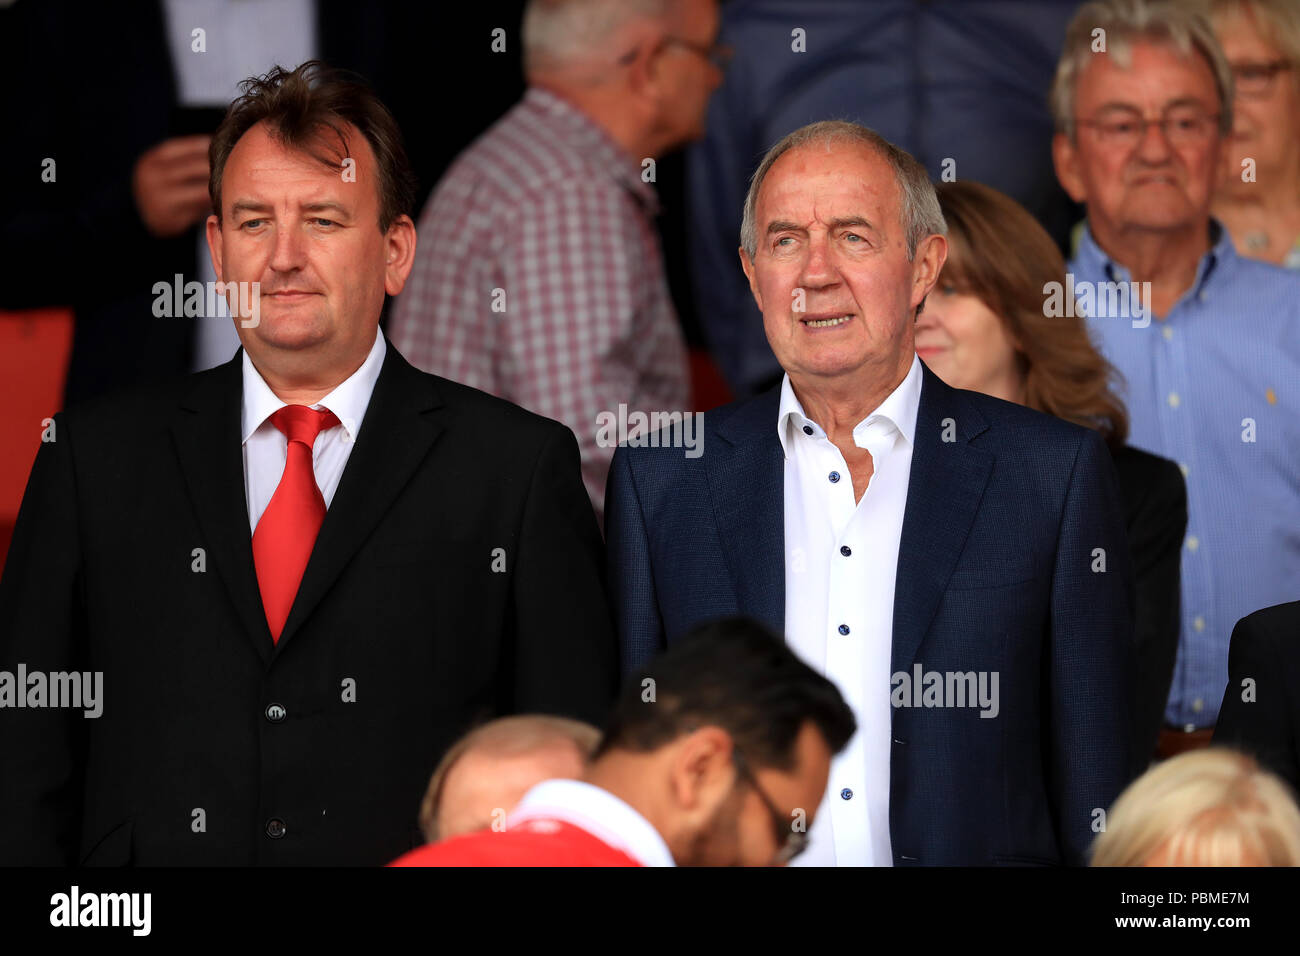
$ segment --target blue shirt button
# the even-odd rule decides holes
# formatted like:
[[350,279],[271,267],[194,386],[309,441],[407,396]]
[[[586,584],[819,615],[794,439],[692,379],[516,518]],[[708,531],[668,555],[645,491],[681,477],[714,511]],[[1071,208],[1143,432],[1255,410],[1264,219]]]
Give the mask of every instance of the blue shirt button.
[[828,477],[831,483],[837,483],[840,479],[840,474],[836,471],[832,471]]
[[849,626],[845,624],[841,624],[838,628],[838,632],[842,635],[847,635],[851,632]]
[[848,546],[841,546],[839,550],[841,554],[846,557],[851,556],[852,552]]
[[804,433],[808,435],[812,435],[814,433],[814,429],[809,425],[804,425],[803,428]]
[[840,795],[843,800],[851,800],[853,796],[853,792],[850,788],[845,788],[841,790]]

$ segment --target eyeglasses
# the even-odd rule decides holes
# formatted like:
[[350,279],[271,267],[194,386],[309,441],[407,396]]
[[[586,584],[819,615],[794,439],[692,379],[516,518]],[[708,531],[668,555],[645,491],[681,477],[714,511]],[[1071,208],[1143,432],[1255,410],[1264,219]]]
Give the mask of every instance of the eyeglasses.
[[778,851],[772,861],[774,865],[781,866],[787,864],[806,849],[808,842],[807,833],[794,830],[786,815],[780,811],[759,783],[744,758],[739,748],[733,748],[733,759],[739,775],[745,779],[759,797],[771,816]]
[[1091,120],[1082,120],[1079,124],[1096,130],[1100,140],[1107,145],[1127,150],[1135,148],[1145,139],[1149,127],[1157,126],[1170,144],[1176,147],[1199,146],[1211,139],[1221,114],[1213,114],[1197,107],[1177,107],[1168,111],[1158,120],[1147,119],[1135,110],[1113,110]]
[[1284,58],[1267,62],[1239,62],[1231,64],[1235,80],[1234,89],[1236,94],[1244,98],[1257,99],[1268,98],[1274,91],[1276,78],[1279,74],[1292,68],[1292,63]]
[[669,36],[664,41],[665,45],[678,45],[708,60],[720,71],[725,71],[729,65],[734,55],[734,49],[720,44],[707,45],[698,43],[674,36]]
[[[734,56],[734,50],[727,46],[717,44],[707,45],[670,35],[664,37],[660,44],[659,49],[671,45],[680,46],[706,59],[724,73]],[[630,64],[636,58],[639,48],[634,48],[618,58],[617,62],[621,65]]]

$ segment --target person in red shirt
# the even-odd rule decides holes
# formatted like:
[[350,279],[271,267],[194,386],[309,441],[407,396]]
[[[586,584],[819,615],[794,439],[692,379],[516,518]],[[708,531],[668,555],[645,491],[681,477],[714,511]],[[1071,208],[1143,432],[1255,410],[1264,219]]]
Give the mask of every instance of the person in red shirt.
[[626,683],[600,743],[581,780],[547,780],[530,789],[500,828],[490,828],[419,848],[392,862],[391,866],[594,866],[783,865],[801,851],[826,786],[832,756],[842,750],[855,731],[854,715],[833,684],[798,659],[782,640],[749,619],[735,618],[703,625],[672,646]]

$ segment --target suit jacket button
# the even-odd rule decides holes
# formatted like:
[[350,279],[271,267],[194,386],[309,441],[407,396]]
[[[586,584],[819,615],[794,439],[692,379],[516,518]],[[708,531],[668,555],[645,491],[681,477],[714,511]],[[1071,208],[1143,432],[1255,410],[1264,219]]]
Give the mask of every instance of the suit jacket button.
[[273,723],[278,723],[284,720],[287,715],[286,709],[281,705],[277,703],[272,703],[265,709],[265,716],[267,720]]
[[272,839],[280,839],[286,834],[286,825],[280,818],[271,818],[266,824],[265,830],[268,837]]

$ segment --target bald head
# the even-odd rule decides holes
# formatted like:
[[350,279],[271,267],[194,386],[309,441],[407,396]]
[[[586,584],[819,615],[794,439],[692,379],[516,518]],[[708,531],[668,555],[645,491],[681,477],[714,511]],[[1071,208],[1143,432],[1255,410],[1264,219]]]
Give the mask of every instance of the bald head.
[[486,828],[516,805],[525,792],[546,779],[580,777],[600,735],[596,728],[581,722],[547,715],[528,715],[500,718],[476,728],[451,747],[433,774],[420,811],[420,827],[430,843]]

